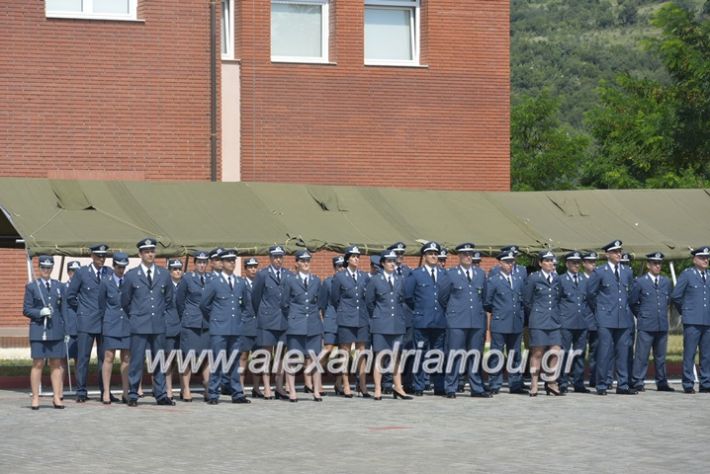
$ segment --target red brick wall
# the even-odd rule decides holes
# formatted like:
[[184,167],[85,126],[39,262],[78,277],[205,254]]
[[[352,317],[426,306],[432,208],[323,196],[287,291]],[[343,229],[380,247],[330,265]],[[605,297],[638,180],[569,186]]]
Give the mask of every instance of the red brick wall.
[[331,5],[331,34],[330,61],[337,64],[323,65],[270,63],[270,1],[240,2],[237,18],[237,57],[241,58],[242,123],[241,128],[241,174],[244,181],[278,181],[476,190],[509,190],[509,0],[422,0],[422,7],[422,68],[363,66],[363,1],[332,0]]
[[77,170],[83,178],[124,179],[126,171],[137,179],[210,179],[209,149],[210,127],[209,100],[209,2],[205,0],[139,0],[139,22],[76,20],[46,18],[43,0],[0,2],[0,156],[0,175],[44,177],[53,174],[58,177]]

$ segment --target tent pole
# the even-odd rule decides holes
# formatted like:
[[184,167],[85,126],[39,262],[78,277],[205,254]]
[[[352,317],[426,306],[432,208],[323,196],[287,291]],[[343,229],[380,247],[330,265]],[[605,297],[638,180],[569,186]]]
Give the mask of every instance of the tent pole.
[[675,273],[674,263],[672,260],[669,265],[672,279],[674,286],[677,284],[676,271]]

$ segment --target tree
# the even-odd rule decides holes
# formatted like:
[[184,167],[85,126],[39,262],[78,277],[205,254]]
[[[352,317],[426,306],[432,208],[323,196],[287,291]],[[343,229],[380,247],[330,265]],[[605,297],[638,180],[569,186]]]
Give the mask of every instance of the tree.
[[628,73],[620,75],[612,83],[601,83],[599,88],[600,104],[587,114],[587,123],[595,140],[595,159],[587,163],[584,169],[583,183],[595,187],[626,188],[631,187],[693,187],[706,185],[710,179],[710,20],[694,19],[691,13],[669,2],[661,7],[653,17],[652,23],[661,30],[661,35],[646,42],[646,47],[660,57],[670,77],[670,84],[635,78]]
[[533,97],[525,97],[514,106],[511,115],[511,158],[513,190],[533,190],[570,189],[576,186],[579,167],[585,156],[589,143],[589,138],[576,132],[567,126],[562,126],[559,119],[559,100],[552,97],[548,91],[543,91],[540,95]]

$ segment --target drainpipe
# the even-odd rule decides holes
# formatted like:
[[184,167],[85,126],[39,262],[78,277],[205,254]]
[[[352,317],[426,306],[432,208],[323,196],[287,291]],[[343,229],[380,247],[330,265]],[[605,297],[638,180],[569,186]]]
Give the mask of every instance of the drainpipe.
[[216,116],[217,112],[217,93],[216,36],[216,0],[211,0],[210,3],[210,180],[213,182],[217,181],[217,120]]

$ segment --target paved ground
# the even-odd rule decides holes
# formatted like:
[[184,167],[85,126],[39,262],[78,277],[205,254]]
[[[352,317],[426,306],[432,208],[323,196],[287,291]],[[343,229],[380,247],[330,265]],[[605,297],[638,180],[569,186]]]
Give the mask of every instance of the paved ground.
[[536,398],[502,393],[489,401],[460,396],[455,401],[429,395],[409,401],[328,398],[322,403],[313,403],[303,393],[298,404],[258,400],[249,405],[232,405],[225,396],[219,406],[209,406],[197,401],[170,407],[155,406],[152,398],[145,397],[137,409],[119,405],[104,406],[94,399],[81,406],[69,400],[64,411],[50,409],[51,399],[43,398],[40,411],[29,411],[29,397],[25,392],[0,391],[0,415],[3,443],[0,452],[0,472],[126,472],[131,471],[228,472],[273,470],[277,472],[478,472],[559,472],[577,470],[604,472],[666,472],[707,472],[710,456],[707,443],[710,424],[710,394],[657,393],[652,389],[637,396],[571,394],[562,398],[540,396]]

